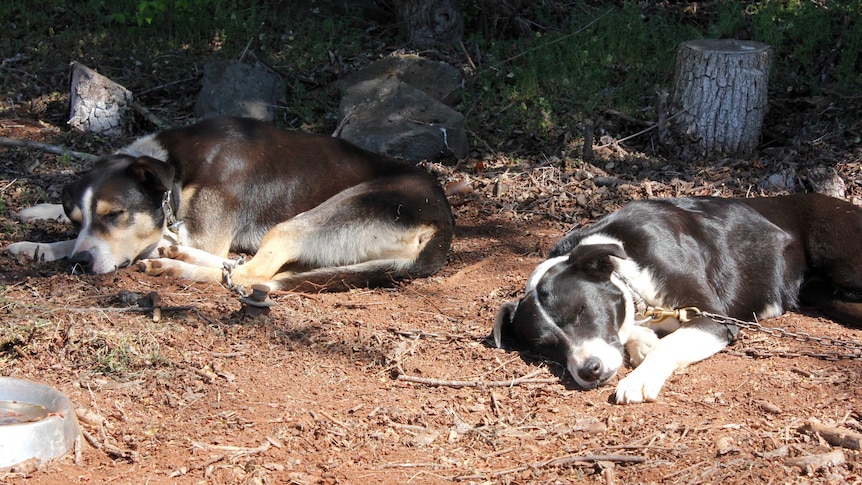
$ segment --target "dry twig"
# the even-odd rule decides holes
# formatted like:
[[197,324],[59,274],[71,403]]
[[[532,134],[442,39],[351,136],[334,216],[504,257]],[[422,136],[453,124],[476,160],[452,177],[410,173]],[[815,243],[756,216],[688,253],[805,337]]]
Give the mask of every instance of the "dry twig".
[[795,466],[807,471],[812,472],[821,469],[844,464],[846,461],[843,451],[839,450],[835,450],[828,453],[789,458],[785,462],[790,466]]
[[858,450],[862,449],[862,434],[853,431],[845,428],[836,427],[825,425],[814,419],[811,419],[799,429],[803,432],[818,435],[831,445],[854,450]]
[[629,455],[609,454],[611,455],[570,455],[532,464],[488,472],[489,473],[456,477],[456,480],[461,480],[480,479],[488,477],[498,477],[511,474],[520,473],[530,469],[537,470],[547,468],[558,467],[576,464],[583,464],[604,462],[615,463],[642,463],[646,462],[647,458],[642,456],[633,455]]
[[98,156],[86,153],[74,151],[60,146],[31,140],[26,140],[7,137],[0,137],[0,145],[5,146],[16,147],[39,150],[58,155],[67,155],[71,157],[91,162],[97,160]]
[[558,378],[543,378],[537,379],[533,377],[542,371],[535,371],[522,377],[509,380],[493,381],[480,380],[470,381],[446,380],[418,377],[401,374],[397,376],[396,380],[432,386],[461,388],[459,387],[509,387],[526,384],[546,384],[560,382]]

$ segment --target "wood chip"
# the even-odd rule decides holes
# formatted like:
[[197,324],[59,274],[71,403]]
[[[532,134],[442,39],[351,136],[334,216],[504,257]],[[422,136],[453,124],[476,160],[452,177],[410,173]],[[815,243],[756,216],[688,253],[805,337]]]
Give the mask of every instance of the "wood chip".
[[809,455],[800,457],[788,458],[785,462],[790,466],[795,466],[809,472],[844,464],[846,460],[843,451],[836,450],[825,454]]
[[862,434],[853,431],[849,429],[825,425],[812,418],[800,428],[800,431],[811,434],[817,434],[831,445],[854,450],[858,450],[862,449]]

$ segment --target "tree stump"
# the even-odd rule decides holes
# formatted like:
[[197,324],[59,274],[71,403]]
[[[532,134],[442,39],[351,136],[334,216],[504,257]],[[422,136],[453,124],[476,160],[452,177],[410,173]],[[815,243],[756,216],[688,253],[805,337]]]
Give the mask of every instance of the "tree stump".
[[128,125],[127,121],[133,98],[132,93],[124,87],[114,82],[108,78],[77,62],[71,62],[71,69],[70,118],[68,123],[71,127],[80,131],[95,133],[111,136],[120,136],[125,134]]
[[411,46],[424,49],[460,41],[463,34],[463,18],[461,14],[461,0],[397,0],[397,11],[399,28]]
[[694,150],[696,155],[703,156],[714,154],[747,156],[753,151],[759,142],[761,125],[767,106],[767,92],[768,76],[772,58],[772,50],[769,45],[758,42],[728,39],[701,39],[683,42],[678,49],[671,107],[675,114],[670,126],[672,133],[681,144]]

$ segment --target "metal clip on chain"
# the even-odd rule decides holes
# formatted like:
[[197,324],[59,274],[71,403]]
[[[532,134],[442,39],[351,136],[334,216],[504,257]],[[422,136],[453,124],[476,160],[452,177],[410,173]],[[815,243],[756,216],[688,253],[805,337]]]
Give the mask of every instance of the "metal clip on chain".
[[677,319],[682,324],[688,323],[695,318],[704,314],[696,307],[684,307],[671,310],[660,307],[650,307],[644,312],[644,316],[652,322],[657,323],[665,320],[669,318]]

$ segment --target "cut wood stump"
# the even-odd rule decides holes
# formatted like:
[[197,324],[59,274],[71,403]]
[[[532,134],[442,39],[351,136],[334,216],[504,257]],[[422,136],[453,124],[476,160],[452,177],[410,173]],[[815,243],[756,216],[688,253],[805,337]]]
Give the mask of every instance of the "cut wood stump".
[[396,5],[400,31],[411,46],[422,49],[458,42],[462,39],[464,24],[461,12],[461,0],[399,0]]
[[670,128],[675,142],[692,149],[696,156],[721,155],[750,155],[758,145],[761,127],[767,106],[767,90],[769,70],[772,58],[772,48],[760,42],[729,39],[700,39],[684,42],[678,47],[674,83],[674,89],[671,105],[674,115]]
[[112,136],[121,136],[126,133],[133,99],[132,93],[127,89],[95,71],[77,62],[71,62],[70,113],[69,125],[76,130]]

